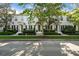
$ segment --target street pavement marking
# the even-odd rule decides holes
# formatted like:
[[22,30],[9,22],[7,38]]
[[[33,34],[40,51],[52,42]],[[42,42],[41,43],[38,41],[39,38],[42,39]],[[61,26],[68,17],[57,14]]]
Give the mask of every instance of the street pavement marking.
[[4,46],[10,43],[0,43],[0,47]]
[[33,43],[30,42],[25,43],[26,45],[31,44]]
[[[70,48],[70,50],[75,51],[79,51],[79,46],[71,43],[69,43],[63,44],[62,42],[62,46],[63,45],[66,47]],[[60,44],[60,45],[61,45],[61,44]]]
[[29,50],[25,55],[26,56],[32,56],[32,52],[35,52],[33,51],[37,49],[39,44],[37,43],[33,43],[33,47],[30,49]]
[[33,54],[31,54],[33,51],[35,47],[33,47],[24,55],[27,56],[31,56]]
[[20,51],[19,51],[12,55],[13,56],[20,56],[21,55],[26,51],[24,50]]
[[64,53],[65,53],[69,56],[73,56],[75,54],[79,55],[79,46],[75,44],[69,43],[60,43],[60,44],[62,48],[60,49],[64,51]]
[[72,52],[69,52],[65,49],[67,48],[60,48],[62,49],[61,53],[64,54],[68,55],[69,56],[74,56],[74,55],[70,53]]
[[13,51],[17,48],[13,48],[13,49],[10,50]]
[[[33,47],[24,55],[27,56],[32,56],[32,52],[34,52],[38,49],[38,48],[40,44],[37,42],[35,43],[33,43]],[[34,50],[35,50],[35,51],[34,51]]]

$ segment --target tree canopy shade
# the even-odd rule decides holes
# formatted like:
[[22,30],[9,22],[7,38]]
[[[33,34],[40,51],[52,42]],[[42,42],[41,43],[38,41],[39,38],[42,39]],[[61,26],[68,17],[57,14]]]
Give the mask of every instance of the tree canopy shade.
[[6,3],[1,3],[0,6],[0,18],[3,22],[5,24],[3,24],[7,30],[7,28],[8,23],[11,19],[11,16],[8,12],[10,8],[10,4]]
[[[65,4],[59,3],[36,3],[34,4],[33,5],[33,9],[25,9],[22,14],[25,14],[31,17],[29,17],[31,21],[32,20],[33,20],[34,17],[37,17],[38,18],[38,22],[43,26],[44,22],[45,22],[49,25],[48,28],[52,22],[56,23],[54,22],[57,21],[57,17],[55,16],[59,16],[64,14],[66,12],[62,12],[61,10],[64,5]],[[18,5],[23,6],[26,4],[21,3]],[[56,17],[53,17],[54,16]],[[55,20],[55,18],[56,18],[56,19]]]
[[71,21],[75,24],[79,25],[79,8],[74,9],[73,11],[69,12],[68,17],[69,15],[71,19],[69,20]]
[[[52,19],[52,16],[58,16],[58,15],[62,15],[62,11],[61,11],[61,8],[63,7],[63,4],[62,3],[36,3],[36,4],[33,4],[33,6],[34,8],[33,9],[25,9],[22,14],[30,15],[30,16],[34,16],[38,18],[40,23],[41,22],[42,23],[43,21],[47,21],[47,19],[51,20]],[[24,6],[25,4],[24,3],[21,3],[19,4],[20,6]],[[46,19],[46,18],[48,18]],[[31,18],[32,19],[32,18]]]
[[79,30],[79,8],[77,8],[72,11],[68,13],[69,18],[70,16],[70,21],[73,22],[73,23],[77,29],[78,32]]

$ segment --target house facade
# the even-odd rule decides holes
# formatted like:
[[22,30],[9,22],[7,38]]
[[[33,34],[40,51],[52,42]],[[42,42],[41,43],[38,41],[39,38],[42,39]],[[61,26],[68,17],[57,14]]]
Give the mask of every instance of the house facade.
[[[9,28],[11,29],[15,29],[19,31],[22,31],[23,29],[30,30],[35,30],[36,32],[40,32],[38,31],[42,32],[43,28],[42,30],[42,27],[38,21],[38,18],[34,18],[34,20],[33,21],[29,21],[29,16],[19,15],[15,15],[14,17],[13,15],[12,21],[10,23]],[[68,20],[69,20],[67,16],[58,16],[57,20],[58,20],[57,24],[53,23],[50,25],[50,29],[53,30],[54,30],[59,33],[61,33],[61,32],[65,26],[74,26],[73,23],[69,22]],[[47,29],[47,25],[48,24],[44,23],[44,29]]]
[[[16,15],[16,12],[14,12],[13,11],[11,12],[9,13],[12,13],[13,12],[13,17],[12,18],[11,22],[9,22],[8,27],[8,29],[15,29],[19,31],[17,32],[21,32],[23,29],[30,30],[35,30],[36,32],[40,32],[38,31],[42,32],[43,29],[49,29],[48,28],[48,26],[46,22],[44,24],[43,22],[43,27],[42,29],[42,27],[38,21],[38,18],[35,17],[32,21],[29,21],[29,16],[23,15]],[[55,19],[57,19],[57,23],[56,21],[57,24],[53,23],[51,23],[49,27],[50,27],[51,30],[55,30],[56,32],[61,33],[61,32],[65,26],[74,26],[72,22],[70,22],[68,17],[66,16],[59,16]],[[0,27],[0,31],[4,30],[3,29],[3,27]],[[76,31],[78,31],[78,27],[76,25]]]

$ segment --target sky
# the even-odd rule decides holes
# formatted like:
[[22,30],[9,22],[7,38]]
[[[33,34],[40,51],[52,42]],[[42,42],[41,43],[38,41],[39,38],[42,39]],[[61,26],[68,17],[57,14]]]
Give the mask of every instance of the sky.
[[76,8],[76,5],[72,3],[66,3],[65,5],[67,6],[62,9],[65,11],[71,11]]
[[[30,4],[26,4],[26,6],[24,7],[19,6],[17,3],[11,3],[10,6],[11,4],[11,9],[16,10],[17,15],[18,14],[24,10],[24,9],[29,8],[30,9],[34,7]],[[73,10],[76,6],[74,4],[70,3],[65,3],[66,7],[63,8],[64,11],[69,11]]]
[[26,4],[25,7],[20,6],[16,3],[12,3],[10,4],[11,8],[11,9],[16,10],[16,12],[17,14],[21,12],[25,9],[28,8],[28,9],[32,9],[32,7],[33,9],[32,4]]

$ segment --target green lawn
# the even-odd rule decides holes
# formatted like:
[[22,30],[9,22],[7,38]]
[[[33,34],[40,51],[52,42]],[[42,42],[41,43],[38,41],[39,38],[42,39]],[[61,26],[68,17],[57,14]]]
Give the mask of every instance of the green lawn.
[[8,36],[0,36],[0,40],[57,40],[61,41],[66,40],[75,40],[73,41],[78,40],[79,40],[79,35],[72,35],[66,36],[54,35],[49,35],[39,36],[31,35],[23,36],[25,35],[15,36],[10,36],[6,35]]

